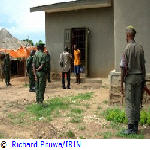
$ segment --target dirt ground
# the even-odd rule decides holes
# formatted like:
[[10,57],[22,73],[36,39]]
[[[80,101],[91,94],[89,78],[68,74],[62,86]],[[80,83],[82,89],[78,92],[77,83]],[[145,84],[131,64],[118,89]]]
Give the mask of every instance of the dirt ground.
[[[69,133],[73,134],[72,138],[76,138],[80,139],[84,138],[88,139],[111,138],[122,138],[116,136],[117,129],[110,127],[110,122],[106,121],[100,114],[107,108],[113,106],[109,106],[108,102],[109,88],[107,79],[102,79],[102,85],[99,83],[83,83],[79,85],[75,84],[76,83],[71,83],[71,89],[67,90],[66,88],[65,90],[61,88],[61,81],[53,81],[47,85],[45,96],[45,100],[57,97],[63,97],[77,95],[81,93],[93,92],[93,95],[91,99],[83,103],[85,107],[84,108],[83,117],[83,121],[78,123],[72,123],[69,121],[69,117],[63,117],[59,116],[55,117],[50,121],[46,121],[41,119],[32,121],[24,120],[23,123],[19,121],[13,121],[13,119],[18,119],[10,117],[14,114],[18,114],[22,112],[26,111],[26,106],[28,105],[35,104],[35,93],[30,93],[28,87],[24,82],[28,83],[27,78],[26,80],[22,77],[17,77],[11,79],[12,86],[6,87],[4,82],[0,81],[0,138],[69,138],[66,136],[68,132]],[[144,126],[139,128],[144,135],[144,138],[150,138],[150,129]],[[123,127],[126,125],[122,125]]]

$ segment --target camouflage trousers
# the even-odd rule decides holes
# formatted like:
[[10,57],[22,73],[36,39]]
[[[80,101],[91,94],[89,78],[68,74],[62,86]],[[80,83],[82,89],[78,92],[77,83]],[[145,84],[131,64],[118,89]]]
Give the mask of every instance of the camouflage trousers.
[[126,107],[126,113],[128,120],[128,124],[134,124],[135,121],[139,121],[140,119],[140,108],[142,97],[143,85],[141,81],[140,82],[130,83],[126,83],[125,86],[125,91]]
[[37,80],[35,82],[35,86],[36,96],[36,100],[39,104],[40,101],[42,103],[44,100],[44,96],[46,84],[46,76],[45,72],[36,72]]
[[5,71],[4,73],[6,86],[7,85],[10,83],[10,72],[8,71]]
[[29,72],[29,89],[33,89],[35,86],[35,78],[34,74]]

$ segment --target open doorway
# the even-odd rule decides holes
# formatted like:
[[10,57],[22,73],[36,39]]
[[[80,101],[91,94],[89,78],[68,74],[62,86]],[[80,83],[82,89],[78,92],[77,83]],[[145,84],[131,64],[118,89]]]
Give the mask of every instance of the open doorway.
[[11,75],[14,76],[24,76],[24,65],[25,61],[21,60],[11,60]]
[[[81,61],[81,65],[83,68],[83,72],[87,77],[88,75],[88,32],[89,32],[87,28],[73,28],[71,29],[66,29],[65,32],[65,40],[64,45],[70,48],[70,54],[71,52],[72,56],[74,56],[74,52],[73,45],[77,45],[77,48],[80,49],[81,55],[80,57]],[[72,61],[72,66],[71,70],[73,73],[74,69],[74,58]]]

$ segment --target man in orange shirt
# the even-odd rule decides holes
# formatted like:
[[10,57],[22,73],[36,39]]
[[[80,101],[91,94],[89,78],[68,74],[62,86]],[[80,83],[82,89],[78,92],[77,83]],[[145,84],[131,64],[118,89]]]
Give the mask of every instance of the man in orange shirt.
[[76,45],[74,45],[74,70],[76,77],[76,83],[80,84],[80,63],[81,65],[80,60],[80,50],[78,49]]

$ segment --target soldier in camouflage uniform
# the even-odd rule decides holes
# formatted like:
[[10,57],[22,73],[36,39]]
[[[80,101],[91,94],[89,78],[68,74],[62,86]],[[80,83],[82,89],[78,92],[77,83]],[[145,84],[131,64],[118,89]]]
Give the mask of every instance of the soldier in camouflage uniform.
[[35,77],[35,82],[36,98],[36,102],[39,103],[43,103],[44,99],[44,95],[46,84],[46,73],[45,69],[46,61],[46,54],[44,52],[44,44],[40,43],[37,47],[38,48],[38,52],[35,53],[33,60],[33,70]]
[[11,85],[10,80],[10,73],[11,69],[10,62],[9,54],[6,54],[4,60],[3,70],[5,79],[6,86],[10,86]]
[[121,82],[122,80],[121,89],[123,95],[123,79],[125,83],[125,89],[126,109],[126,113],[128,120],[128,129],[123,132],[125,134],[137,134],[138,130],[138,123],[140,119],[140,108],[143,90],[143,83],[145,80],[146,73],[145,68],[145,63],[143,47],[137,43],[135,42],[134,38],[136,33],[135,29],[131,26],[128,26],[126,30],[127,44],[122,57],[120,65],[121,69]]
[[28,58],[26,64],[27,72],[29,76],[29,92],[35,92],[35,76],[34,76],[32,64],[34,55],[35,55],[35,51],[33,50],[32,50],[29,57]]

